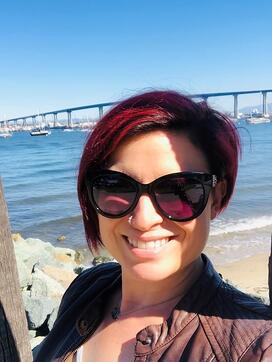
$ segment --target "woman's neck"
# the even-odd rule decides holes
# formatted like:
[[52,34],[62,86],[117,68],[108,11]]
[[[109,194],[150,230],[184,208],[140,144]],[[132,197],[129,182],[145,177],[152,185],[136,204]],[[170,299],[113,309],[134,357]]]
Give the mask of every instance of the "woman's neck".
[[121,313],[126,313],[135,310],[145,309],[149,307],[156,307],[168,302],[171,304],[172,301],[176,302],[183,297],[199,277],[203,269],[203,261],[200,257],[180,272],[170,276],[166,279],[157,281],[144,280],[135,278],[128,272],[122,269],[122,290],[116,297],[115,305],[117,303]]

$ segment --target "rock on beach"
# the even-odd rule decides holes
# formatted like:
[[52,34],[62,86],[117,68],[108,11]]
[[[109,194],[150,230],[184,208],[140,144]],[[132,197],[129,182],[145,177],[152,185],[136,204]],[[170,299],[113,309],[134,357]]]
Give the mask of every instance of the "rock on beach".
[[62,296],[69,285],[77,275],[78,271],[82,270],[84,266],[78,263],[79,259],[79,252],[68,248],[55,247],[48,242],[32,238],[23,239],[20,234],[13,234],[14,247],[21,289],[25,308],[32,348],[41,342],[43,336],[47,335],[51,329],[57,316],[57,312]]

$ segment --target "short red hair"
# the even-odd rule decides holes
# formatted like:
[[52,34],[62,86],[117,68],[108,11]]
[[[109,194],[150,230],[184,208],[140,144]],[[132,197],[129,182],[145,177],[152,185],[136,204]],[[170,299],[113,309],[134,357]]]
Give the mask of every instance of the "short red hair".
[[83,219],[87,241],[91,249],[96,250],[102,243],[99,234],[98,216],[89,200],[85,183],[85,179],[87,171],[95,173],[100,169],[106,167],[107,162],[120,143],[129,137],[154,130],[162,129],[175,132],[180,131],[186,134],[192,143],[202,151],[206,157],[210,168],[210,172],[216,175],[218,179],[225,179],[227,183],[227,189],[221,205],[221,211],[226,207],[232,195],[237,175],[239,154],[241,153],[241,148],[239,134],[233,122],[226,116],[208,106],[206,102],[197,103],[188,97],[173,91],[153,91],[131,97],[121,102],[101,118],[86,142],[81,159],[78,178],[78,196],[83,215]]

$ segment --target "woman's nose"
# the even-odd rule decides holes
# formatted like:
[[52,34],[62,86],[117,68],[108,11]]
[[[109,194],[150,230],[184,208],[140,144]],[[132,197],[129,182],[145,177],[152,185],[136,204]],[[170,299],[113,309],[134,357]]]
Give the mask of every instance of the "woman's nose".
[[131,224],[134,228],[142,231],[146,231],[150,229],[156,225],[161,223],[163,221],[163,217],[156,209],[149,195],[141,195],[135,208],[133,211],[132,216],[132,220]]

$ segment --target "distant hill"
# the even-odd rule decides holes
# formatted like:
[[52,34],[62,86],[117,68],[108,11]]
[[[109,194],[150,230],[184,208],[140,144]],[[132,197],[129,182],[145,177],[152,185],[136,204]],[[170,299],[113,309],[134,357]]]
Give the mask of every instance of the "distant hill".
[[[251,113],[252,111],[257,109],[259,111],[257,112],[262,112],[263,108],[262,104],[258,105],[244,107],[239,109],[239,112],[246,113]],[[272,113],[272,103],[267,103],[267,113]]]

